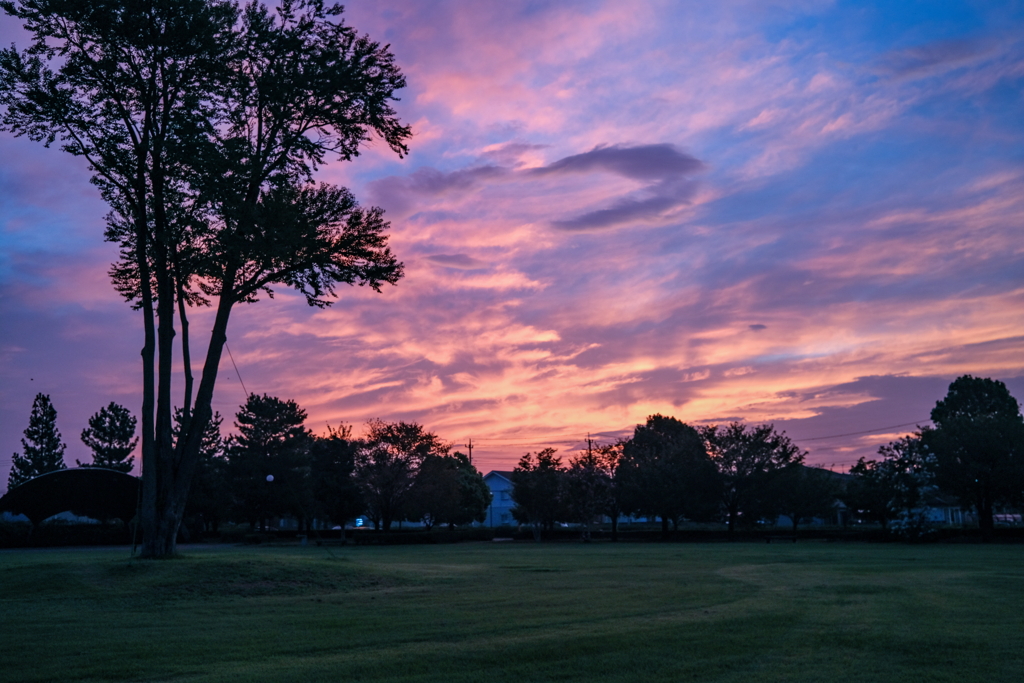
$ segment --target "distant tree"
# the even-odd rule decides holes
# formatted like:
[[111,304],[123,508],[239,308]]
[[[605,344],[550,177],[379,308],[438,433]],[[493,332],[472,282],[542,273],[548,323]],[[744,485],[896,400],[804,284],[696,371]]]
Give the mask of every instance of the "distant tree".
[[831,472],[825,469],[809,467],[796,463],[786,467],[772,478],[771,486],[774,490],[771,505],[774,511],[790,518],[794,534],[801,522],[811,520],[816,517],[827,517],[835,510],[841,488],[838,478]]
[[730,535],[734,533],[735,526],[740,520],[752,524],[758,520],[767,503],[766,497],[773,488],[770,480],[789,466],[802,463],[805,455],[784,433],[778,433],[771,424],[748,426],[735,422],[724,426],[712,425],[699,428],[699,432],[721,478],[721,501]]
[[561,459],[555,456],[556,449],[546,448],[534,454],[528,453],[521,458],[512,473],[512,485],[511,496],[514,503],[511,513],[520,524],[528,525],[532,528],[535,540],[540,542],[543,530],[552,530],[562,511],[561,488],[565,469],[561,465]]
[[309,518],[304,509],[308,504],[309,449],[311,437],[303,425],[307,415],[293,400],[286,401],[267,395],[251,394],[236,416],[237,435],[229,437],[226,449],[229,478],[233,501],[238,514],[248,521],[251,527],[265,528],[270,517],[287,514],[295,514],[303,524]]
[[964,375],[951,383],[946,397],[938,402],[930,415],[935,428],[924,427],[922,434],[924,445],[935,457],[936,484],[943,490],[959,497],[963,503],[974,507],[982,530],[989,533],[994,527],[994,507],[1019,498],[1024,487],[1024,424],[1019,405],[1001,381]]
[[458,462],[457,468],[459,475],[459,505],[456,516],[445,521],[451,526],[469,524],[473,522],[482,522],[486,519],[487,511],[492,501],[493,496],[489,486],[485,482],[482,473],[473,465],[468,456],[460,452],[455,452],[452,457]]
[[653,415],[642,425],[637,425],[632,438],[624,443],[617,476],[623,485],[630,510],[649,517],[661,518],[663,536],[668,537],[670,521],[674,528],[682,516],[697,520],[714,518],[720,494],[720,481],[716,470],[697,431],[692,427],[672,417]]
[[344,527],[347,521],[361,514],[366,508],[355,477],[356,458],[361,444],[352,437],[352,428],[348,424],[336,428],[328,428],[327,436],[315,437],[310,445],[312,492],[316,516],[330,520],[334,524]]
[[934,483],[934,458],[923,445],[921,434],[908,435],[879,448],[881,458],[868,460],[861,457],[849,472],[854,477],[846,491],[848,504],[870,520],[877,522],[886,528],[895,520],[900,520],[903,527],[920,527],[923,521],[914,517],[924,508],[923,492]]
[[610,480],[610,487],[604,500],[605,506],[602,513],[611,519],[611,540],[614,542],[618,540],[618,526],[620,516],[628,512],[625,504],[627,496],[622,482],[619,476],[618,468],[621,459],[625,441],[620,440],[612,444],[599,445],[595,448],[600,468],[606,473]]
[[584,542],[590,542],[592,524],[613,506],[614,488],[613,469],[608,468],[608,462],[588,440],[588,449],[569,459],[570,463],[562,478],[562,489],[561,494],[568,521],[579,524],[581,529],[581,537]]
[[[203,438],[185,512],[185,524],[197,535],[207,531],[217,531],[221,522],[227,519],[230,508],[231,491],[228,481],[228,463],[224,453],[225,444],[220,431],[223,420],[218,411],[208,423]],[[179,438],[182,412],[179,408],[175,413],[175,423],[174,438]]]
[[373,420],[368,423],[368,433],[356,456],[355,476],[367,507],[367,512],[377,529],[389,531],[393,522],[407,515],[409,500],[420,464],[428,457],[447,455],[450,447],[434,434],[426,431],[421,425],[413,423]]
[[14,453],[8,483],[9,490],[39,475],[54,471],[65,469],[63,458],[66,447],[56,426],[56,411],[51,402],[49,395],[38,393],[34,399],[28,426],[24,431],[24,438],[21,439],[23,454]]
[[427,456],[420,463],[417,469],[415,480],[406,505],[406,515],[408,519],[422,522],[428,530],[438,523],[444,523],[459,516],[461,506],[458,463],[452,456]]
[[135,437],[136,419],[128,409],[114,402],[112,402],[88,419],[88,427],[81,432],[81,440],[93,451],[93,463],[76,462],[79,466],[90,467],[99,467],[127,473],[131,473],[134,458],[131,454],[139,440]]
[[475,521],[483,521],[492,498],[490,490],[479,471],[475,468],[465,454],[457,452],[451,455],[428,456],[420,463],[408,506],[408,519],[424,522],[428,529],[435,524],[445,524],[452,528],[456,525],[469,524]]

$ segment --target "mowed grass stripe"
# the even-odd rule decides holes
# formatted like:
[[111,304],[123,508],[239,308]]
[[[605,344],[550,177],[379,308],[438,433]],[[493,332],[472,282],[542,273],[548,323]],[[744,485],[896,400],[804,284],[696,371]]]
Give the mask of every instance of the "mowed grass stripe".
[[700,680],[709,681],[1019,681],[1024,670],[1022,551],[1020,547],[799,544],[795,546],[632,544],[611,545],[464,544],[459,546],[368,548],[229,548],[194,550],[180,560],[132,563],[119,551],[40,551],[0,553],[0,568],[11,580],[0,587],[6,646],[0,654],[0,680],[364,681]]

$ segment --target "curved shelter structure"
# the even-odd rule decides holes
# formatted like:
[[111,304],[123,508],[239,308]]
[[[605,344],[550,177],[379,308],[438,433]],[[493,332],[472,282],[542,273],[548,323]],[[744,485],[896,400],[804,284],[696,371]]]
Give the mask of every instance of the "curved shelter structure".
[[52,472],[36,477],[14,488],[0,499],[0,512],[8,512],[25,515],[35,525],[56,514],[69,511],[75,514],[101,519],[116,518],[128,523],[136,514],[140,485],[140,479],[121,472],[101,468],[83,467]]

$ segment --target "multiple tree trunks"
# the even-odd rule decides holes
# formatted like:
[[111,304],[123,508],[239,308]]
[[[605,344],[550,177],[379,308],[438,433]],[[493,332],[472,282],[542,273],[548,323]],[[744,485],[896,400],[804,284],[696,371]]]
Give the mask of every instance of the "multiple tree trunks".
[[[273,11],[262,5],[210,0],[123,0],[111,3],[40,3],[14,0],[3,9],[26,24],[34,49],[0,51],[0,128],[44,143],[59,139],[64,151],[87,158],[95,183],[110,206],[106,238],[119,244],[122,258],[110,270],[116,289],[142,313],[144,333],[141,427],[143,478],[143,554],[154,558],[172,554],[203,435],[212,416],[211,401],[232,306],[253,301],[274,284],[297,288],[312,306],[329,306],[339,284],[365,284],[376,290],[401,278],[403,268],[390,252],[380,209],[361,210],[347,189],[312,184],[313,169],[330,158],[351,159],[374,133],[402,156],[411,130],[400,122],[390,103],[405,81],[388,48],[361,36],[337,17],[341,11],[314,0],[285,0]],[[197,394],[193,400],[187,308],[208,304],[217,297],[217,313]],[[171,388],[177,315],[185,364],[182,426],[175,440]]]

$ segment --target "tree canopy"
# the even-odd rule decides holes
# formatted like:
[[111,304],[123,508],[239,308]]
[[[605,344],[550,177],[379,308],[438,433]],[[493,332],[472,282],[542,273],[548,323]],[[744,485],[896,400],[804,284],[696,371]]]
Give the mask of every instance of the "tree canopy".
[[529,525],[533,528],[535,539],[539,541],[543,530],[552,529],[562,510],[561,492],[564,469],[561,464],[561,459],[555,455],[556,449],[546,448],[534,454],[528,453],[521,457],[512,474],[512,487],[511,496],[514,503],[511,513],[518,522]]
[[393,522],[407,516],[409,504],[420,466],[428,458],[446,456],[451,448],[435,434],[427,431],[418,423],[392,422],[373,420],[368,423],[368,432],[356,455],[355,475],[370,517],[376,527],[388,532]]
[[252,525],[259,524],[264,527],[271,516],[289,514],[302,518],[311,436],[304,426],[306,412],[293,401],[270,396],[251,394],[236,416],[238,434],[229,438],[226,448],[227,467],[234,495],[233,503],[238,514]]
[[12,489],[37,476],[66,468],[63,458],[66,448],[56,424],[57,413],[48,395],[39,392],[34,399],[28,426],[24,431],[24,436],[21,440],[23,453],[14,453],[8,480],[8,490]]
[[93,451],[93,463],[85,463],[75,460],[79,466],[105,468],[127,473],[131,473],[134,458],[131,454],[138,443],[135,433],[137,421],[127,408],[112,402],[89,418],[88,427],[81,432],[81,441]]
[[644,515],[661,517],[663,534],[668,535],[670,521],[675,526],[681,517],[705,521],[716,516],[720,485],[716,470],[697,431],[692,427],[675,418],[656,414],[648,418],[645,424],[637,425],[632,438],[625,442],[619,465],[619,478],[626,491],[627,509]]
[[735,422],[726,425],[713,425],[702,427],[698,430],[720,476],[722,503],[730,533],[734,531],[737,522],[743,520],[752,525],[768,510],[766,497],[772,489],[770,480],[791,465],[802,463],[805,455],[784,433],[778,433],[771,424],[748,426]]
[[935,456],[936,485],[960,498],[975,508],[981,529],[990,530],[994,525],[994,506],[1021,498],[1024,487],[1024,422],[1017,402],[1001,381],[964,375],[951,383],[946,397],[938,401],[931,413],[933,427],[922,430],[923,445]]

